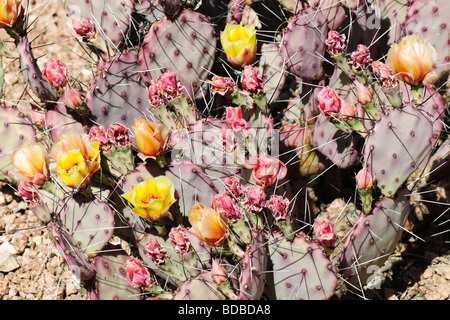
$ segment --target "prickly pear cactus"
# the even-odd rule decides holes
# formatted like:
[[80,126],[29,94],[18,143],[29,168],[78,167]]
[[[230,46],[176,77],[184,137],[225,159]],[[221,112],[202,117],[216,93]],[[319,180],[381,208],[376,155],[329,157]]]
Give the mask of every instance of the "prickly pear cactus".
[[[160,1],[146,0],[84,1],[68,0],[57,3],[67,12],[66,24],[87,60],[79,62],[65,61],[62,54],[45,60],[37,53],[47,46],[35,46],[31,35],[36,22],[29,19],[39,4],[0,4],[0,25],[8,39],[0,43],[0,175],[26,203],[52,237],[53,244],[93,299],[236,300],[310,300],[365,296],[364,292],[381,284],[376,274],[402,239],[405,229],[410,234],[413,203],[424,194],[437,192],[435,171],[448,157],[448,97],[443,94],[448,74],[447,4],[443,0],[387,1]],[[17,66],[24,87],[21,99],[6,97],[5,63]],[[338,214],[331,214],[332,203],[345,197],[347,203]],[[438,218],[449,216],[446,209]]]

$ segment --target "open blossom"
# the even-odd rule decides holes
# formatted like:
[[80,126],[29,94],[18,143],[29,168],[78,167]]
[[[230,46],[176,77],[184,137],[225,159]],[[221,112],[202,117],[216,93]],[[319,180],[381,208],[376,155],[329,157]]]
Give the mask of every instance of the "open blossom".
[[318,93],[317,98],[319,102],[319,106],[320,112],[326,116],[333,116],[333,114],[337,114],[340,110],[340,100],[333,89],[329,86],[325,87]]
[[169,128],[162,124],[150,122],[140,117],[136,118],[132,126],[134,132],[135,138],[135,143],[138,150],[143,158],[151,157],[155,157],[163,152],[167,142],[169,134]]
[[273,215],[276,221],[279,221],[284,220],[287,218],[289,211],[289,203],[290,205],[289,199],[283,197],[279,195],[272,195],[267,202],[266,201],[265,207],[269,209]]
[[189,210],[188,218],[194,232],[199,239],[203,241],[207,244],[211,246],[222,246],[229,234],[227,225],[228,221],[225,217],[220,214],[213,209],[201,203],[197,203]]
[[49,163],[46,149],[43,144],[39,143],[26,142],[12,154],[12,162],[16,169],[11,172],[13,174],[21,181],[27,182],[37,186],[42,186],[48,179],[50,174],[49,167]]
[[245,94],[251,94],[256,95],[260,94],[263,88],[264,81],[263,81],[259,75],[259,73],[258,69],[253,67],[249,65],[248,65],[246,66],[245,66],[241,76],[242,88],[243,89]]
[[313,227],[317,239],[320,244],[325,247],[333,247],[335,244],[337,240],[337,236],[332,225],[329,221],[325,215],[324,215],[316,219],[316,220]]
[[118,123],[111,123],[108,128],[107,133],[107,137],[109,138],[110,142],[116,145],[123,146],[127,145],[131,143],[131,140],[129,135],[128,128],[122,124]]
[[148,270],[143,266],[139,260],[135,258],[131,258],[125,263],[125,267],[127,271],[127,279],[131,286],[135,288],[140,288],[142,287],[147,288],[152,286],[153,282],[150,274]]
[[355,68],[360,69],[366,69],[372,61],[369,50],[365,45],[359,44],[356,51],[351,54],[352,63]]
[[13,26],[17,19],[20,12],[21,4],[21,0],[0,0],[0,28],[11,27]]
[[212,199],[212,208],[217,212],[228,218],[231,221],[235,221],[239,220],[242,216],[241,208],[240,208],[232,197],[226,193],[220,193],[213,196]]
[[239,105],[239,107],[227,107],[226,110],[226,124],[234,131],[238,131],[243,130],[241,131],[245,134],[243,135],[248,135],[249,126],[247,122],[244,118],[243,115],[242,109]]
[[257,184],[263,187],[268,187],[274,184],[277,180],[281,180],[286,176],[287,172],[287,168],[283,162],[270,156],[264,155],[259,155],[249,159],[248,164],[253,170],[252,176],[256,184]]
[[411,85],[416,86],[421,83],[426,84],[430,83],[436,80],[436,75],[432,70],[436,54],[435,50],[431,44],[427,41],[422,41],[416,33],[415,35],[406,36],[401,39],[400,43],[392,45],[388,52],[386,60],[386,64],[394,74],[395,78],[403,81]]
[[175,191],[171,180],[166,176],[160,176],[156,177],[150,177],[146,180],[136,185],[131,189],[121,195],[133,205],[132,213],[136,214],[145,219],[152,222],[157,222],[167,215],[172,204],[176,203],[175,194],[174,196]]
[[227,57],[228,62],[235,67],[239,67],[251,64],[253,62],[256,52],[256,30],[254,24],[243,25],[239,24],[227,24],[224,30],[220,34],[220,38],[223,49]]
[[263,187],[262,187],[258,185],[254,185],[256,186],[247,187],[244,191],[244,200],[243,205],[246,210],[253,213],[257,213],[262,211],[266,203],[265,201],[266,195]]
[[79,19],[75,19],[72,24],[72,26],[76,34],[81,37],[81,39],[85,40],[89,40],[94,38],[96,35],[96,31],[94,23],[89,19],[81,18]]
[[87,134],[83,135],[73,132],[67,132],[69,133],[62,134],[54,144],[50,152],[51,157],[58,163],[55,170],[61,180],[68,186],[72,188],[85,188],[89,183],[92,177],[100,168],[100,142],[90,142]]
[[155,264],[160,265],[165,263],[167,259],[168,258],[166,249],[161,245],[159,243],[157,239],[156,238],[152,238],[150,237],[146,244],[146,255],[150,257]]
[[192,250],[192,246],[189,240],[186,235],[187,230],[184,226],[180,225],[177,228],[173,227],[169,233],[169,237],[171,241],[171,243],[173,247],[177,253],[186,253],[191,251]]
[[42,74],[43,78],[49,82],[51,86],[58,90],[63,90],[67,83],[67,68],[65,64],[61,61],[56,58],[51,58],[46,64],[44,70]]
[[211,92],[213,95],[217,93],[218,94],[223,96],[230,95],[234,92],[236,88],[236,85],[232,79],[228,77],[214,76],[213,75],[212,80],[208,81],[211,87]]
[[328,52],[333,55],[337,55],[343,53],[346,47],[345,41],[347,37],[343,34],[338,34],[340,33],[334,30],[330,30],[332,31],[329,31],[327,40],[324,42],[326,43]]

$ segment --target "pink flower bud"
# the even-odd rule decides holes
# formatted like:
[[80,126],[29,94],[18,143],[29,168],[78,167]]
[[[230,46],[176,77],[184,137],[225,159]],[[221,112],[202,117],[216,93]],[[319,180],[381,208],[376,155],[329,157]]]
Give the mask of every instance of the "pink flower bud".
[[351,105],[341,98],[340,101],[341,107],[339,113],[340,118],[344,120],[345,121],[349,120],[355,117],[356,115],[356,111],[357,111],[355,106]]
[[177,253],[187,253],[191,251],[192,250],[192,246],[189,240],[186,236],[187,229],[181,225],[177,226],[179,227],[174,228],[173,227],[169,233],[169,237],[171,241],[171,243],[173,247]]
[[314,224],[314,231],[317,239],[320,244],[325,247],[333,247],[335,244],[337,240],[337,236],[331,223],[330,223],[325,215],[323,215],[316,220]]
[[63,89],[67,83],[66,75],[67,71],[67,68],[64,63],[56,58],[51,58],[46,64],[44,70],[42,74],[43,78],[49,82],[51,86],[58,90]]
[[167,259],[167,252],[165,248],[159,244],[158,240],[154,238],[149,238],[148,242],[146,244],[146,248],[147,250],[146,255],[150,257],[155,264],[160,265],[165,263]]
[[217,212],[228,218],[231,222],[236,221],[242,218],[242,213],[239,207],[235,201],[226,193],[220,193],[213,196],[212,201],[211,207]]
[[228,275],[224,268],[221,266],[220,265],[216,259],[213,259],[212,262],[212,267],[211,271],[212,275],[212,279],[215,283],[219,285],[226,281]]
[[284,220],[287,218],[289,211],[289,203],[290,205],[289,199],[283,198],[282,196],[278,195],[272,195],[268,201],[266,202],[265,207],[269,209],[272,213],[276,221],[279,221]]
[[140,288],[142,287],[147,288],[152,286],[153,284],[150,273],[146,268],[142,266],[141,262],[137,258],[132,258],[125,263],[125,267],[127,271],[127,277],[128,281],[132,287],[136,288]]
[[247,136],[248,134],[249,126],[246,120],[244,119],[241,107],[237,107],[227,107],[226,110],[226,124],[234,131],[242,131]]
[[372,99],[372,94],[370,90],[358,81],[356,80],[355,79],[354,83],[356,87],[356,95],[358,102],[359,102],[363,105],[365,105],[369,103]]
[[247,187],[244,191],[244,197],[245,199],[243,203],[243,207],[248,211],[253,213],[257,213],[262,211],[262,210],[265,205],[265,197],[266,197],[265,193],[264,188],[258,185],[256,185],[251,187]]
[[224,178],[225,190],[229,195],[233,197],[238,198],[242,196],[242,193],[240,179],[237,177],[233,177],[235,176],[231,177]]
[[74,20],[72,25],[74,30],[78,36],[79,36],[84,40],[88,40],[93,39],[96,35],[95,25],[94,24],[91,20],[87,19],[79,18],[81,19],[76,19]]
[[317,98],[319,102],[319,106],[320,112],[326,116],[332,116],[340,111],[340,100],[333,89],[329,86],[325,87],[318,93]]
[[351,54],[352,63],[355,68],[360,69],[366,69],[372,61],[370,54],[369,49],[364,45],[359,44],[356,51]]
[[213,76],[212,80],[207,82],[211,85],[211,92],[213,95],[217,93],[218,94],[223,96],[230,95],[235,91],[236,87],[236,86],[232,79],[230,78],[223,77],[219,76]]
[[119,123],[111,123],[107,131],[107,136],[112,143],[120,146],[124,146],[129,144],[132,142],[131,141],[127,127]]
[[278,180],[282,179],[286,176],[287,172],[287,167],[281,161],[270,156],[263,155],[259,155],[256,157],[249,159],[248,164],[253,170],[253,174],[252,176],[256,184],[257,184],[263,187],[268,187],[274,184]]
[[358,189],[371,189],[373,186],[373,179],[368,170],[366,167],[364,167],[357,173],[356,177],[356,181]]
[[242,72],[241,78],[242,86],[243,89],[245,94],[248,94],[259,95],[263,88],[264,81],[260,78],[258,69],[251,67],[253,66],[247,65]]
[[35,206],[36,205],[40,202],[40,197],[38,192],[35,186],[31,183],[25,182],[26,181],[21,181],[18,186],[18,190],[15,194],[20,197],[31,207]]
[[78,109],[80,107],[84,104],[84,94],[79,90],[75,88],[71,88],[67,86],[66,85],[64,96],[64,100],[65,104],[69,109],[74,110]]
[[346,47],[345,40],[346,42],[346,36],[343,34],[339,34],[339,32],[332,30],[330,31],[329,31],[327,40],[324,42],[326,43],[328,52],[333,55],[337,55],[343,53]]

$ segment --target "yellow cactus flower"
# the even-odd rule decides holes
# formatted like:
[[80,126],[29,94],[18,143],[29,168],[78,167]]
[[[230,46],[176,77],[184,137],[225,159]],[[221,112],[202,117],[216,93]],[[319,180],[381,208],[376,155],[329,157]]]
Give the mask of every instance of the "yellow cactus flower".
[[13,26],[16,21],[20,11],[21,0],[0,0],[0,28],[11,27]]
[[162,153],[165,147],[168,138],[169,132],[169,128],[163,124],[153,123],[146,120],[142,118],[136,118],[134,122],[132,127],[135,137],[135,143],[137,148],[140,153],[140,158],[147,158],[149,157],[154,158]]
[[251,64],[254,59],[256,51],[256,30],[254,24],[243,25],[231,24],[227,24],[224,30],[220,33],[220,38],[223,49],[227,57],[228,62],[235,67],[240,67]]
[[73,132],[69,132],[61,135],[53,146],[50,153],[52,158],[57,162],[55,170],[61,180],[69,187],[76,189],[82,189],[87,187],[94,173],[100,170],[100,142],[89,142],[89,135],[82,135]]
[[12,172],[19,180],[33,184],[37,186],[41,186],[49,179],[49,172],[47,151],[45,147],[42,143],[38,143],[26,142],[17,150],[12,154],[12,162],[17,169],[12,171]]
[[211,246],[221,246],[227,238],[229,233],[227,227],[228,222],[226,218],[211,208],[201,203],[196,203],[189,212],[188,218],[191,225],[196,236],[207,244]]
[[129,201],[134,206],[132,212],[149,221],[156,222],[166,216],[172,204],[176,203],[174,187],[170,179],[166,176],[159,176],[157,177],[151,177],[144,181],[138,184],[132,189],[124,193],[122,197]]
[[393,73],[395,78],[403,81],[411,85],[416,86],[421,83],[425,84],[433,82],[436,78],[436,76],[432,69],[436,55],[434,47],[427,41],[422,42],[418,35],[414,34],[415,35],[406,36],[401,39],[400,43],[392,45],[388,52],[386,60],[386,64]]

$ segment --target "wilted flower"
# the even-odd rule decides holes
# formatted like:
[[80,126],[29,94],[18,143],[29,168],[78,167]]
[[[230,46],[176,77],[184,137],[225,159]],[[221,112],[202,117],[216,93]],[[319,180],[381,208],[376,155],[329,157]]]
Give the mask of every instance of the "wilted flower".
[[337,114],[339,112],[340,108],[340,100],[333,89],[329,86],[325,87],[318,93],[317,98],[319,102],[319,106],[320,112],[326,116],[333,116],[333,114]]
[[103,126],[97,127],[98,126],[94,126],[90,129],[89,136],[89,141],[92,142],[99,142],[101,147],[103,150],[107,150],[110,146],[110,142],[106,135],[106,130]]
[[235,67],[239,67],[251,64],[254,59],[256,51],[256,30],[254,24],[243,25],[239,24],[227,24],[224,31],[220,32],[220,38],[223,49],[227,57],[228,62]]
[[351,54],[352,63],[355,69],[366,69],[372,61],[369,50],[365,45],[359,44],[356,51]]
[[85,188],[89,183],[92,177],[96,171],[100,170],[100,142],[90,142],[87,134],[83,135],[73,132],[68,133],[62,134],[54,144],[50,153],[52,158],[56,160],[57,164],[55,171],[56,171],[60,179],[68,186],[72,188]]
[[94,23],[89,19],[79,18],[81,19],[75,19],[72,24],[72,26],[76,34],[82,38],[84,40],[88,40],[92,39],[96,36],[96,32]]
[[392,45],[388,52],[386,60],[386,64],[394,74],[395,78],[403,81],[411,85],[416,86],[422,82],[425,85],[436,80],[436,76],[432,69],[436,55],[435,49],[433,47],[428,41],[422,41],[416,33],[415,35],[406,36],[401,39],[400,43]]
[[20,181],[18,186],[18,190],[15,194],[25,200],[26,204],[32,207],[36,205],[40,202],[40,196],[36,188],[33,184],[24,181]]
[[235,91],[236,87],[236,86],[232,79],[228,77],[214,76],[213,75],[212,80],[208,81],[208,82],[211,86],[211,92],[213,95],[217,93],[218,94],[223,96],[230,95]]
[[314,224],[314,231],[318,241],[322,246],[327,247],[333,247],[335,244],[337,240],[337,236],[331,223],[330,223],[325,215],[323,215],[316,220]]
[[128,129],[127,127],[119,123],[111,123],[108,128],[107,132],[107,136],[112,143],[120,146],[124,146],[130,144],[131,142],[129,134]]
[[286,176],[287,172],[287,168],[283,162],[270,156],[264,155],[256,155],[258,156],[249,159],[248,164],[253,170],[252,176],[256,184],[257,184],[263,187],[268,187],[274,184],[277,180],[281,180]]
[[17,179],[37,186],[41,186],[49,179],[49,172],[47,151],[43,144],[41,143],[26,142],[12,154],[12,162],[17,169],[10,172],[15,175]]
[[135,288],[140,288],[142,287],[147,288],[152,286],[153,282],[150,274],[148,270],[143,266],[139,260],[135,258],[131,258],[125,263],[125,267],[127,271],[127,279],[131,286]]
[[180,85],[177,79],[177,74],[172,71],[166,71],[166,72],[160,75],[157,80],[157,84],[158,90],[161,95],[167,99],[171,99],[176,97],[179,95],[180,91]]
[[242,217],[242,213],[240,208],[232,197],[226,193],[220,193],[213,196],[211,201],[211,205],[214,210],[220,214],[226,217],[231,221],[237,221]]
[[21,0],[0,0],[0,28],[11,27],[13,26],[17,19],[20,12],[21,4]]
[[51,86],[58,90],[63,90],[67,83],[66,73],[67,75],[67,68],[65,64],[61,61],[56,58],[51,58],[46,64],[44,70],[42,74],[43,78],[49,82]]
[[344,34],[338,34],[340,33],[334,30],[330,30],[332,31],[329,31],[327,40],[324,42],[326,43],[328,52],[333,55],[337,55],[343,53],[346,47],[346,46],[345,42],[346,38]]
[[258,69],[251,66],[247,65],[242,72],[241,76],[242,88],[243,89],[245,94],[249,94],[258,95],[262,91],[264,82],[259,75],[259,73]]
[[152,238],[150,237],[146,244],[146,251],[147,249],[146,255],[150,257],[155,264],[160,265],[165,263],[167,259],[167,252],[165,248],[161,245],[159,243],[157,239],[156,238]]
[[289,211],[289,203],[290,205],[289,199],[283,197],[279,195],[272,195],[267,202],[266,201],[265,207],[271,211],[276,221],[279,221],[284,220],[287,218]]
[[134,131],[136,147],[140,153],[142,158],[155,157],[162,153],[166,145],[168,139],[169,133],[169,128],[163,124],[155,123],[150,122],[140,117],[136,118],[132,126],[133,131]]
[[378,61],[373,61],[372,66],[373,72],[377,75],[382,82],[383,87],[387,87],[388,88],[393,87],[397,82],[396,78],[394,80],[394,75],[392,71],[383,63]]
[[226,107],[226,124],[234,131],[242,131],[246,137],[248,134],[249,126],[247,122],[243,116],[242,109],[239,105],[239,107]]
[[159,176],[157,177],[150,177],[146,180],[136,185],[132,189],[125,192],[122,196],[132,204],[133,208],[132,212],[149,221],[156,222],[166,216],[172,204],[176,202],[174,194],[175,190],[171,181],[167,176]]
[[169,233],[169,237],[171,241],[171,243],[173,247],[177,253],[186,253],[192,250],[192,246],[191,243],[187,237],[186,234],[187,231],[185,227],[181,225],[179,225],[179,226],[175,228],[173,227]]
[[258,185],[254,185],[256,186],[247,187],[244,191],[244,200],[243,205],[246,210],[250,212],[255,213],[261,212],[265,205],[265,201],[266,195],[263,187],[262,187]]
[[211,246],[222,246],[229,234],[227,227],[228,222],[226,218],[211,208],[201,203],[197,203],[190,209],[188,217],[189,221],[196,236],[207,244]]

